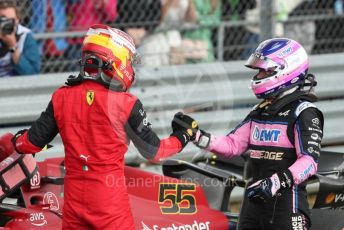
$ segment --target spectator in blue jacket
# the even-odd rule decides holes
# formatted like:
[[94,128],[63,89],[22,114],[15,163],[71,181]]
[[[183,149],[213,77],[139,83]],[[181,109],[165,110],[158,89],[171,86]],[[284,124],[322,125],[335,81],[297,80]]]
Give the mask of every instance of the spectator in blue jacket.
[[0,2],[0,77],[20,75],[30,75],[40,73],[41,60],[37,44],[30,30],[19,23],[19,13],[15,0],[5,0]]
[[[66,0],[45,1],[39,0],[31,0],[32,14],[29,21],[29,27],[33,33],[44,33],[53,31],[56,32],[63,32],[67,30]],[[65,38],[56,38],[52,39],[47,39],[36,42],[39,46],[40,54],[50,56],[60,56],[64,53],[68,46],[68,44]]]

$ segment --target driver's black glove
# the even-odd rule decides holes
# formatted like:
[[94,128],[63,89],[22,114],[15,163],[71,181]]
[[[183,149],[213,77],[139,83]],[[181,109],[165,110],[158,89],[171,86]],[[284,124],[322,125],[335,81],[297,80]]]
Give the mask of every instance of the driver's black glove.
[[190,140],[190,137],[188,133],[184,131],[180,130],[177,130],[173,132],[170,136],[173,136],[177,138],[181,144],[182,145],[182,149],[187,145]]
[[278,190],[287,188],[291,188],[293,184],[293,180],[291,172],[288,170],[284,170],[286,171],[276,173],[271,176],[271,177],[260,180],[254,183],[247,188],[247,196],[252,199],[265,200],[271,199],[276,194]]
[[194,141],[196,137],[196,134],[199,129],[199,127],[196,121],[191,117],[182,113],[183,112],[179,112],[175,114],[171,124],[173,132],[180,131],[186,132],[189,136],[191,141]]

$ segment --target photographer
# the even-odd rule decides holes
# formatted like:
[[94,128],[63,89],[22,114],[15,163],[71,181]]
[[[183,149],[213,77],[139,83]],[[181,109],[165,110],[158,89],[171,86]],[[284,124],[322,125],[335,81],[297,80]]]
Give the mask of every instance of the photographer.
[[36,74],[40,72],[41,61],[37,44],[32,35],[31,31],[27,28],[19,24],[19,13],[15,0],[1,0],[0,3],[0,77],[20,75],[27,75]]

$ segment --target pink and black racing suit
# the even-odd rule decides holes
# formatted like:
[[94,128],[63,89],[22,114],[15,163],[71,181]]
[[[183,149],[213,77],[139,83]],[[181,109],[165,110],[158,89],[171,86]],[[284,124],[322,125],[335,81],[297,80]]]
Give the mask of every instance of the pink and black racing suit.
[[271,229],[295,229],[291,226],[304,226],[296,229],[306,229],[310,225],[309,212],[304,182],[317,171],[317,164],[320,154],[321,142],[323,135],[323,115],[312,103],[306,100],[297,99],[292,101],[282,98],[286,103],[281,102],[278,109],[273,110],[266,106],[258,106],[246,117],[242,123],[226,136],[212,136],[210,143],[207,149],[228,158],[240,155],[245,152],[249,152],[250,162],[248,170],[252,177],[252,183],[259,180],[270,177],[277,172],[288,171],[293,179],[293,186],[289,189],[280,189],[276,195],[271,200],[264,202],[253,201],[245,198],[240,217],[240,230],[247,229],[262,229],[266,230]]

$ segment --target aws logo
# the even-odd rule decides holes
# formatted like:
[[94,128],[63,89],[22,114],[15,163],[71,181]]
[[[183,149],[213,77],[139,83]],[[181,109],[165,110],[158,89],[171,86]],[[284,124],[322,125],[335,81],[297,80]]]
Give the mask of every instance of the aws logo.
[[30,216],[29,221],[30,219],[31,224],[39,227],[43,226],[47,224],[47,221],[43,213],[41,212],[37,213],[31,213]]
[[281,130],[277,129],[260,129],[256,126],[255,126],[252,137],[254,141],[269,142],[278,142],[281,132]]

